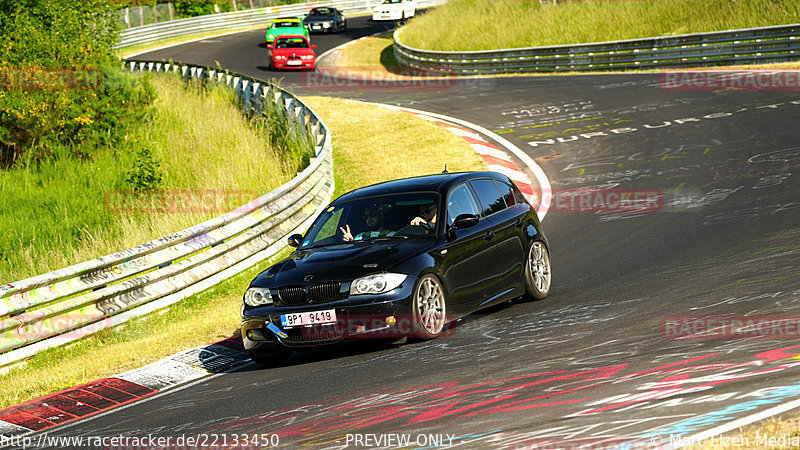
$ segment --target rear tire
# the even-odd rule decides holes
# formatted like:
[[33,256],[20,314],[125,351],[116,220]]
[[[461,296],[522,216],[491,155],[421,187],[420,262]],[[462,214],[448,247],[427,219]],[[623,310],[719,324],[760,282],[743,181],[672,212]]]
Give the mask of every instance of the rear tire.
[[526,291],[529,296],[535,299],[542,299],[548,296],[550,289],[552,278],[550,258],[548,248],[540,241],[535,241],[530,247],[525,265],[525,273]]

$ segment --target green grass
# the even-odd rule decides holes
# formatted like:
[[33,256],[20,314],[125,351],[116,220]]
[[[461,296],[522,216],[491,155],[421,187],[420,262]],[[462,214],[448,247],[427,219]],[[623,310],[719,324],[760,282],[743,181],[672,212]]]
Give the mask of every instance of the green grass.
[[[121,147],[99,149],[94,158],[82,160],[67,156],[47,160],[40,165],[31,165],[0,172],[0,231],[0,284],[15,281],[116,252],[183,229],[233,209],[291,179],[303,161],[302,148],[270,145],[273,138],[267,123],[251,121],[244,117],[232,93],[225,87],[202,87],[192,84],[186,85],[176,76],[158,76],[151,79],[157,94],[151,117],[130,130]],[[220,202],[212,207],[202,205],[137,212],[115,201],[114,193],[129,194],[137,184],[128,180],[138,161],[139,166],[151,169],[163,179],[154,186],[156,193],[209,191],[219,193]],[[151,155],[148,161],[143,155],[145,151]]]
[[453,0],[411,20],[401,33],[401,40],[404,44],[421,49],[445,51],[467,51],[597,42],[787,24],[800,22],[800,2],[792,0],[671,0],[633,1],[594,1],[560,2],[556,5],[534,1],[508,0]]
[[[0,375],[0,408],[18,404],[53,392],[143,366],[185,349],[218,341],[238,334],[240,306],[243,292],[256,274],[272,263],[264,262],[223,282],[211,289],[190,297],[162,312],[134,320],[114,329],[106,330],[63,347],[43,351]],[[370,105],[356,104],[339,99],[309,98],[308,103],[326,122],[334,134],[334,163],[337,195],[357,187],[399,177],[440,172],[445,162],[451,170],[484,170],[487,166],[466,142],[438,126],[404,113],[390,111]],[[264,185],[277,185],[277,180],[260,180]],[[220,152],[220,157],[234,159],[229,152]],[[272,260],[287,255],[285,251]]]
[[485,162],[463,139],[440,127],[406,113],[392,111],[372,105],[348,102],[338,99],[319,97],[310,97],[302,99],[321,116],[333,134],[334,161],[336,196],[356,188],[388,180],[412,176],[441,173],[446,164],[449,171],[488,170]]

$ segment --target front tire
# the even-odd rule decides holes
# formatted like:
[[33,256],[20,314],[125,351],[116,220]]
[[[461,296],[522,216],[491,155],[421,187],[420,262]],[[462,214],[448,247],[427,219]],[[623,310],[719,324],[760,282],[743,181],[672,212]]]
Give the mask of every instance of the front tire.
[[540,241],[535,241],[531,246],[529,250],[525,266],[525,273],[526,291],[528,295],[535,299],[542,299],[548,296],[550,289],[552,278],[550,258],[548,248]]
[[422,277],[417,284],[414,290],[412,306],[413,310],[414,328],[414,335],[419,338],[426,339],[432,339],[438,337],[442,332],[447,321],[446,314],[446,301],[443,286],[437,277],[431,273]]

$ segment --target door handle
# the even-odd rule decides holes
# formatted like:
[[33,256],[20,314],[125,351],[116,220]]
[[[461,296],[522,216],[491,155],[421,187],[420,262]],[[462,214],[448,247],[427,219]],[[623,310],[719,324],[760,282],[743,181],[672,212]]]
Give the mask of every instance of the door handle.
[[489,240],[493,239],[495,237],[495,233],[491,231],[487,231],[487,232],[484,237],[484,239],[488,241]]

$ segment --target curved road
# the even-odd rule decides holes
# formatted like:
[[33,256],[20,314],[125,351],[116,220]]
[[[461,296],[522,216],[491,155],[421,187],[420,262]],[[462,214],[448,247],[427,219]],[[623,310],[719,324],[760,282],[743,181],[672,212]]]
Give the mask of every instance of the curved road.
[[[535,302],[518,301],[463,319],[450,337],[391,348],[352,346],[329,353],[300,353],[285,366],[269,369],[249,365],[58,430],[61,435],[110,436],[155,436],[210,435],[229,448],[235,434],[274,433],[281,446],[322,448],[363,447],[433,447],[450,444],[470,448],[632,444],[644,447],[678,441],[740,418],[800,399],[798,325],[800,302],[800,177],[795,173],[800,167],[800,91],[688,91],[664,89],[658,73],[461,80],[432,89],[394,89],[364,86],[327,93],[447,114],[492,129],[531,155],[548,174],[556,197],[543,224],[552,244],[554,284],[550,298]],[[211,39],[155,52],[145,57],[220,66],[266,79],[260,31]],[[639,211],[597,210],[581,200],[578,188],[598,188],[606,201],[621,193],[658,193],[658,201]],[[376,32],[375,26],[363,19],[351,21],[347,36],[313,37],[320,53],[348,39]],[[750,317],[772,321],[733,335],[725,324]],[[288,75],[284,82],[301,95],[322,92],[304,87],[302,75]],[[713,333],[696,335],[706,327]]]

